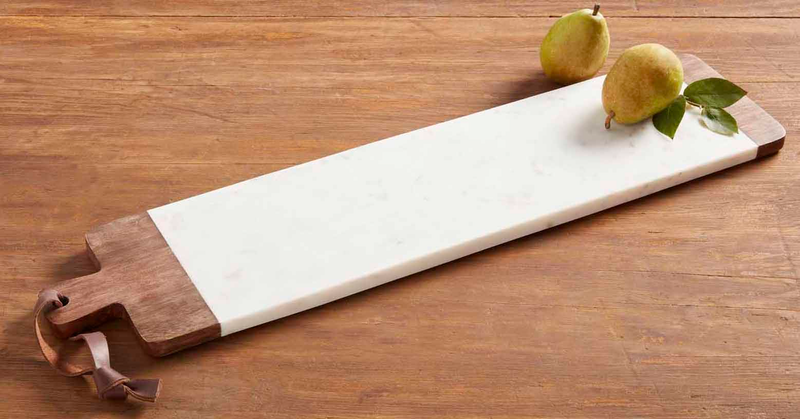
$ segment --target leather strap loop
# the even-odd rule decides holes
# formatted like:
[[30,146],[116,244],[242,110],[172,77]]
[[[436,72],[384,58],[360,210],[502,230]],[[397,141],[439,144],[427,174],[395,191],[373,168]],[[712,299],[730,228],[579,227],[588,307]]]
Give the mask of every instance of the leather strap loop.
[[161,390],[161,381],[157,379],[142,379],[132,380],[124,376],[110,367],[110,359],[107,342],[104,333],[98,332],[80,334],[69,339],[69,341],[78,342],[82,341],[89,350],[94,365],[83,367],[68,361],[62,347],[57,350],[46,341],[41,332],[41,323],[47,313],[53,310],[63,307],[65,298],[53,290],[42,290],[39,295],[34,311],[34,329],[39,346],[45,359],[61,374],[67,376],[77,376],[90,374],[95,382],[100,399],[109,400],[123,400],[130,396],[140,401],[155,402]]

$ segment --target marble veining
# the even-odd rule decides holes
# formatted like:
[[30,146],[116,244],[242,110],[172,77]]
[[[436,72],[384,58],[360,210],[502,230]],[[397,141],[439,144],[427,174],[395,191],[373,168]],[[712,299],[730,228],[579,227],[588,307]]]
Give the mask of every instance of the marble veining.
[[756,158],[757,146],[743,133],[730,137],[716,134],[703,127],[697,112],[689,109],[673,141],[658,133],[649,121],[633,126],[614,125],[610,131],[603,128],[604,115],[600,99],[602,77],[373,143],[150,210],[151,217],[219,322],[225,335],[296,313],[491,247]]

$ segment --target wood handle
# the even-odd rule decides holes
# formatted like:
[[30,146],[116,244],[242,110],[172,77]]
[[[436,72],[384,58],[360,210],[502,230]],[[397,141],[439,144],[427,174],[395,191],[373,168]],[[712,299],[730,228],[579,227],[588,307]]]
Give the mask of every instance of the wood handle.
[[108,321],[119,318],[126,320],[149,355],[163,356],[220,336],[220,325],[146,212],[119,219],[94,229],[86,235],[87,253],[100,272],[59,283],[51,288],[70,299],[64,306],[49,313],[47,317],[55,334],[64,339],[96,327]]
[[63,338],[67,338],[88,329],[96,327],[110,320],[124,316],[125,309],[113,291],[116,283],[102,271],[93,274],[60,283],[55,289],[62,295],[68,298],[67,304],[60,308],[49,313],[47,317],[53,327],[56,334]]

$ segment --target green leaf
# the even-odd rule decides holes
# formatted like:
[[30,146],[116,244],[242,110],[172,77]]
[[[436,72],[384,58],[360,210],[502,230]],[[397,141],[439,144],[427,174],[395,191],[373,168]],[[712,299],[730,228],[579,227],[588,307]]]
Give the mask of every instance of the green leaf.
[[737,122],[733,116],[723,109],[712,107],[704,107],[701,113],[704,124],[710,129],[715,132],[726,135],[731,135],[738,132],[738,127]]
[[693,82],[684,90],[684,94],[687,100],[701,105],[722,108],[728,107],[736,102],[748,93],[731,82],[721,78],[708,78]]
[[679,95],[673,102],[664,109],[653,116],[653,123],[656,129],[665,135],[673,139],[676,132],[681,122],[685,112],[686,102],[684,96]]

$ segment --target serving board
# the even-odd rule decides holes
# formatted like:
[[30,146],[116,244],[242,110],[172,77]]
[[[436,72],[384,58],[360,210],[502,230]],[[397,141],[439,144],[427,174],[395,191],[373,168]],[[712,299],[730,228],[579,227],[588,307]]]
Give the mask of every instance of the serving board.
[[[57,284],[54,288],[70,300],[66,305],[47,316],[59,335],[70,336],[116,317],[127,318],[149,355],[161,356],[225,335],[287,316],[545,229],[780,150],[786,133],[782,126],[747,97],[727,109],[739,122],[741,133],[724,137],[703,127],[697,112],[689,109],[673,141],[658,133],[651,123],[603,128],[604,115],[600,97],[603,77],[597,78],[370,144],[127,217],[96,228],[86,235],[87,248],[99,271],[91,275]],[[720,75],[696,57],[687,54],[682,58],[686,82]]]

